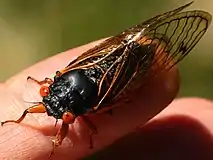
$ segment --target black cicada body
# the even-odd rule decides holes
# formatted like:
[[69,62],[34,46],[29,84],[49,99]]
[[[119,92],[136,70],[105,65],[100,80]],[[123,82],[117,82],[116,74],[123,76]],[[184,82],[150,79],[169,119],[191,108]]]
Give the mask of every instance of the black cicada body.
[[[69,125],[74,122],[75,118],[79,116],[83,117],[88,123],[89,121],[84,115],[101,110],[114,103],[117,103],[118,99],[132,92],[137,88],[142,86],[146,79],[154,76],[163,71],[167,71],[184,58],[192,49],[197,43],[206,31],[211,21],[211,15],[206,12],[198,10],[193,11],[181,12],[184,8],[188,7],[192,2],[176,9],[159,15],[122,32],[116,36],[109,38],[93,48],[87,51],[73,61],[65,68],[57,72],[53,80],[47,78],[43,81],[38,81],[30,77],[29,78],[42,85],[48,82],[49,86],[42,86],[40,92],[43,98],[43,101],[27,109],[24,113],[21,118],[16,121],[10,120],[1,123],[12,122],[20,123],[27,113],[46,112],[49,116],[53,116],[54,118],[63,120],[62,128],[56,137],[54,144],[56,146],[61,144],[67,133]],[[92,130],[95,131],[96,129],[93,125]]]

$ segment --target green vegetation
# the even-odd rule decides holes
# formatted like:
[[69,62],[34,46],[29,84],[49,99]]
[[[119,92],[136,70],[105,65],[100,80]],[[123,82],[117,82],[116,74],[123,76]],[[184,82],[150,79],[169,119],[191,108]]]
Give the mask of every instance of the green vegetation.
[[[148,18],[160,13],[167,11],[184,4],[189,1],[184,1],[154,0],[130,0],[132,1],[124,0],[98,0],[88,1],[66,0],[39,0],[35,1],[23,0],[16,1],[12,0],[0,0],[0,57],[1,61],[0,65],[1,71],[0,80],[4,80],[9,77],[27,67],[45,58],[74,47],[80,45],[105,37],[113,35]],[[192,52],[190,56],[182,62],[180,64],[182,82],[181,87],[180,96],[199,96],[213,98],[213,58],[212,47],[210,43],[209,37],[209,31]],[[193,5],[188,9],[198,8]]]

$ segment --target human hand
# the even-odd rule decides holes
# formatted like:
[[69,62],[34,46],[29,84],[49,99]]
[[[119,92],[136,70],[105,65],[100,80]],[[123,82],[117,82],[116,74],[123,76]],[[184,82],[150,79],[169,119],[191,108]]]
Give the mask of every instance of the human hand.
[[[120,158],[139,156],[146,159],[159,159],[170,156],[181,156],[177,149],[177,145],[182,149],[188,142],[184,135],[192,135],[196,134],[200,135],[199,143],[203,144],[202,137],[203,130],[196,129],[196,126],[200,126],[205,125],[206,129],[205,133],[211,135],[211,115],[213,108],[212,103],[199,99],[177,100],[152,120],[143,127],[123,138],[120,138],[135,130],[136,127],[146,122],[158,113],[172,101],[178,92],[179,82],[178,70],[175,66],[171,71],[164,74],[153,80],[148,83],[146,88],[135,95],[130,104],[116,108],[111,116],[104,114],[98,114],[91,117],[91,119],[97,127],[99,133],[94,136],[94,148],[89,150],[89,134],[87,128],[77,120],[71,128],[68,137],[63,141],[62,145],[57,148],[52,159],[77,159],[85,157],[102,149],[104,151],[94,155],[97,158],[113,159],[117,157]],[[45,114],[29,114],[23,122],[19,124],[9,123],[0,128],[0,159],[14,159],[18,160],[33,159],[47,159],[52,149],[52,144],[49,136],[55,135],[60,126],[54,127],[55,121],[54,117],[49,117]],[[27,69],[15,76],[9,79],[3,84],[0,85],[0,99],[1,107],[0,118],[2,121],[10,119],[16,119],[20,117],[22,113],[28,106],[20,97],[23,91],[23,87],[26,82],[26,77],[31,76],[41,80],[46,77],[50,77],[58,70],[64,67],[73,59],[86,50],[94,46],[95,42],[90,44],[76,48],[43,61]],[[191,143],[188,147],[189,151],[197,141],[194,137]],[[205,150],[208,154],[211,149],[202,145],[203,154]],[[29,88],[28,92],[33,95],[35,92],[35,88]],[[166,143],[168,151],[163,150]],[[182,143],[179,136],[180,134],[183,138]],[[194,156],[200,152],[193,152]],[[111,147],[106,147],[115,142]],[[176,142],[175,137],[178,136]]]

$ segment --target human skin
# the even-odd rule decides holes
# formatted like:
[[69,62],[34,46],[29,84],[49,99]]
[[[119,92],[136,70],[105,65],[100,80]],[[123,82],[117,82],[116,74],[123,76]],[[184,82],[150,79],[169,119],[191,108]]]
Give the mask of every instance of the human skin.
[[[102,113],[90,116],[91,121],[95,124],[98,129],[98,134],[93,136],[94,142],[94,148],[89,150],[89,134],[88,129],[82,122],[80,118],[73,124],[67,137],[59,147],[55,151],[51,160],[58,159],[64,159],[63,160],[84,158],[91,155],[95,159],[188,159],[213,159],[213,142],[212,138],[213,132],[213,103],[209,100],[198,98],[183,98],[174,100],[178,92],[180,84],[178,70],[175,66],[171,71],[162,74],[148,82],[145,88],[138,91],[127,104],[114,109],[112,115]],[[0,128],[0,159],[3,160],[26,160],[30,159],[35,160],[47,160],[52,149],[52,145],[50,136],[54,136],[62,123],[60,120],[55,128],[55,118],[49,117],[45,114],[28,114],[21,124],[9,123]],[[17,119],[29,105],[23,101],[21,95],[26,91],[22,88],[26,83],[26,77],[31,76],[41,81],[46,77],[52,77],[56,71],[62,68],[80,54],[99,42],[94,42],[89,44],[70,50],[47,59],[29,68],[10,78],[4,83],[0,84],[0,101],[1,105],[0,120]],[[32,96],[37,92],[39,88],[29,87],[26,92]]]

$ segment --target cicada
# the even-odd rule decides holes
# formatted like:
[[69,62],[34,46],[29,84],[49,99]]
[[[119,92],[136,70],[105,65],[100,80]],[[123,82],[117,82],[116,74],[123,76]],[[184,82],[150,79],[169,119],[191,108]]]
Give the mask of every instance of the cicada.
[[[92,48],[82,54],[64,68],[56,72],[54,79],[49,78],[39,81],[31,77],[27,77],[41,85],[40,93],[43,98],[42,101],[26,109],[18,120],[8,120],[1,123],[3,124],[10,122],[20,123],[28,113],[47,113],[48,116],[52,116],[57,120],[62,118],[62,125],[53,141],[54,147],[61,145],[63,140],[66,136],[70,124],[74,123],[77,117],[81,117],[91,129],[91,135],[97,133],[97,129],[88,118],[88,114],[96,113],[103,110],[110,110],[114,104],[124,101],[126,94],[130,94],[143,85],[146,80],[155,76],[164,71],[168,71],[188,54],[203,36],[211,22],[211,15],[204,11],[199,10],[180,12],[185,8],[192,4],[192,2],[173,10],[159,15],[158,15],[124,31],[117,35],[109,38]],[[92,140],[90,142],[91,148],[93,145]]]

